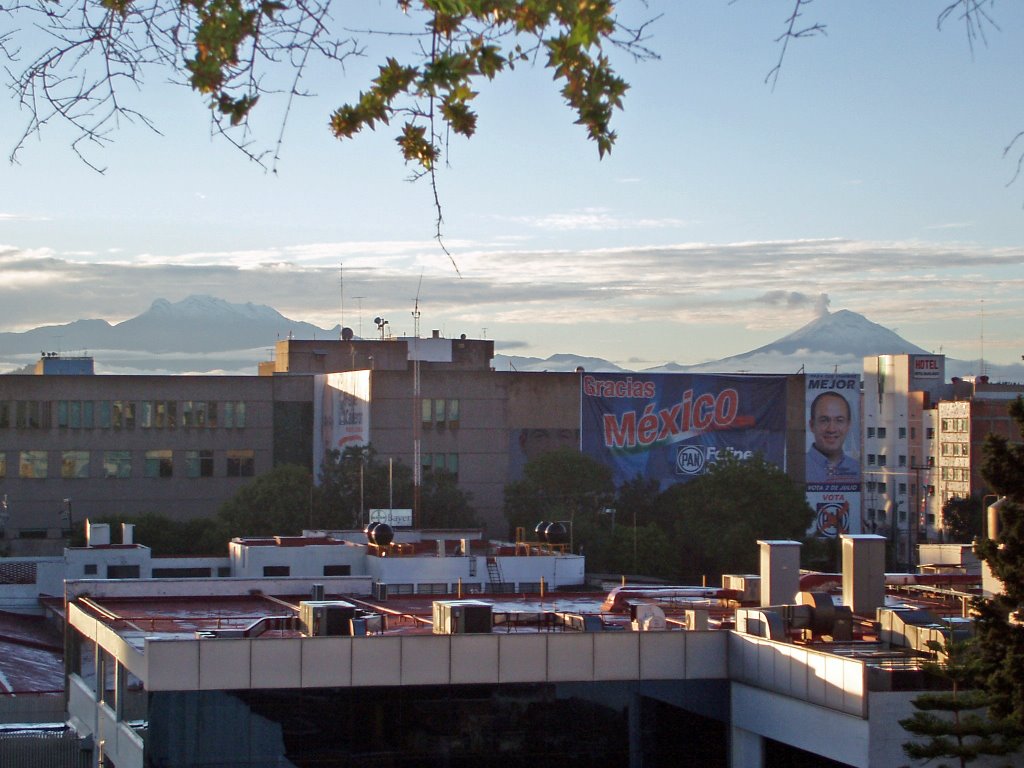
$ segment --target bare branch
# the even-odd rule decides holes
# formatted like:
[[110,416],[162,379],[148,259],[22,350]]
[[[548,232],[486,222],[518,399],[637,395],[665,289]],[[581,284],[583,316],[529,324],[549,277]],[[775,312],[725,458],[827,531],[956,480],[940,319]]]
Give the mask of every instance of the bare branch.
[[781,45],[778,61],[765,77],[764,83],[770,83],[773,91],[777,83],[788,48],[790,41],[799,39],[827,34],[825,24],[815,23],[808,26],[799,26],[804,7],[810,4],[814,0],[794,0],[794,7],[786,21],[787,25],[786,31],[775,40]]
[[999,27],[987,11],[992,5],[995,0],[957,0],[945,7],[937,18],[937,27],[940,31],[944,23],[951,18],[958,18],[963,24],[968,44],[973,58],[975,41],[980,41],[983,45],[987,45],[986,26],[999,32]]

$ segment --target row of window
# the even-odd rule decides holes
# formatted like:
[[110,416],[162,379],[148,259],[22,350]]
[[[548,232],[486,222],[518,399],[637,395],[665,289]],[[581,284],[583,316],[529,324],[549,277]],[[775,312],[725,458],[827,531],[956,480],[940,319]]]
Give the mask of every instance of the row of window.
[[[89,451],[85,450],[66,450],[60,452],[59,470],[54,470],[52,476],[64,479],[87,479],[93,476],[92,469],[93,453],[101,464],[101,478],[127,479],[133,477],[133,452],[128,450]],[[18,477],[22,479],[45,479],[51,476],[49,450],[27,450],[18,452]],[[184,462],[179,471],[187,478],[215,477],[215,452],[211,450],[187,450],[183,452]],[[150,478],[169,478],[175,475],[174,453],[168,449],[143,451],[142,476]],[[253,449],[225,450],[224,477],[252,477],[255,472],[255,453]],[[0,451],[0,478],[7,477],[7,454]]]
[[425,428],[435,427],[439,429],[448,428],[458,428],[460,419],[460,401],[456,399],[423,398],[421,403],[422,423]]
[[957,418],[953,419],[940,419],[940,431],[944,433],[965,433],[969,431],[967,418]]
[[[870,426],[866,428],[866,435],[869,439],[877,437],[883,439],[887,437],[887,427],[872,427]],[[898,428],[898,439],[906,439],[907,435],[907,427],[902,426]],[[934,429],[930,427],[926,429],[926,439],[934,439]],[[916,439],[916,427],[910,427],[910,440]]]
[[[887,466],[887,454],[873,454],[869,453],[867,456],[867,462],[868,466],[876,466],[883,467]],[[906,455],[898,455],[897,459],[899,467],[907,467],[907,459]]]
[[970,471],[969,467],[942,467],[940,470],[940,478],[944,480],[961,481],[970,481]]
[[445,471],[450,473],[457,478],[459,469],[459,457],[457,453],[424,453],[421,457],[421,466],[424,474],[434,471]]
[[956,442],[941,442],[941,455],[946,456],[970,456],[969,443],[964,442],[960,443]]
[[151,400],[142,401],[104,400],[64,400],[54,401],[19,400],[15,401],[0,401],[0,429],[13,427],[20,429],[50,429],[54,423],[54,409],[56,426],[65,429],[133,429],[137,426],[145,429],[208,428],[244,428],[246,424],[246,403],[242,401],[199,401]]

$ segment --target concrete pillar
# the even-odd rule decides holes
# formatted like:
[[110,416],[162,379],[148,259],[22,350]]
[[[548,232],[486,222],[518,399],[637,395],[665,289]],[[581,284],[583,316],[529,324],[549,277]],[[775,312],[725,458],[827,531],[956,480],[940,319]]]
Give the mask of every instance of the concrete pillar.
[[764,740],[760,735],[732,725],[730,729],[730,768],[764,768]]
[[885,590],[885,537],[871,534],[842,535],[843,603],[856,614],[874,619],[878,607],[884,606]]
[[761,595],[760,606],[766,606],[793,604],[799,589],[800,543],[792,540],[759,540],[760,554],[760,577]]

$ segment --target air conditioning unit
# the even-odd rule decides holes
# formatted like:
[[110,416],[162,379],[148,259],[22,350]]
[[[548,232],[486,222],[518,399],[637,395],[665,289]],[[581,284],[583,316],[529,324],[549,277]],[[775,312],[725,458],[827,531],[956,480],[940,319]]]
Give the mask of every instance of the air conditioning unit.
[[308,636],[346,636],[352,634],[352,620],[355,616],[355,606],[345,601],[301,601],[299,605],[300,619],[304,633]]
[[372,595],[375,600],[384,601],[388,600],[388,584],[381,582],[374,582],[372,585]]
[[492,605],[479,601],[464,600],[466,601],[434,601],[433,606],[433,634],[489,634],[492,629]]

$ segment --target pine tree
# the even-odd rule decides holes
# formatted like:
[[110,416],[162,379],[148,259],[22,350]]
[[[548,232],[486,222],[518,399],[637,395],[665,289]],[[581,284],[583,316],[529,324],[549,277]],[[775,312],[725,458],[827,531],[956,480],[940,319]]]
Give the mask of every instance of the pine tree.
[[[991,435],[987,438],[982,474],[993,490],[1004,497],[1000,513],[998,540],[984,539],[977,547],[977,551],[1003,585],[1003,593],[989,599],[976,601],[975,608],[978,614],[978,646],[985,675],[982,685],[993,696],[992,711],[994,716],[1008,718],[1024,732],[1024,443],[1011,444],[1005,437]],[[1024,441],[1024,398],[1019,397],[1010,405],[1010,414],[1017,423]]]
[[954,758],[962,768],[982,756],[1006,756],[1015,752],[1020,744],[1019,733],[1010,721],[988,717],[984,710],[992,704],[992,695],[976,687],[976,660],[972,644],[951,640],[943,644],[933,641],[927,645],[943,660],[926,663],[926,669],[952,686],[949,691],[923,693],[911,702],[917,710],[912,717],[900,721],[900,725],[909,732],[927,740],[904,743],[904,751],[911,759],[927,761],[943,758]]

